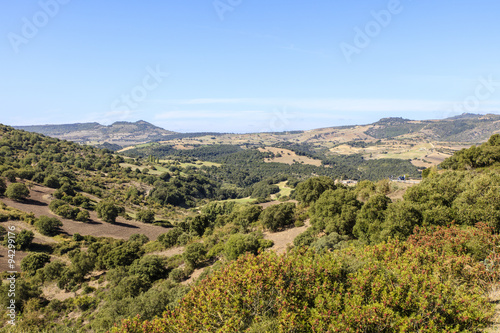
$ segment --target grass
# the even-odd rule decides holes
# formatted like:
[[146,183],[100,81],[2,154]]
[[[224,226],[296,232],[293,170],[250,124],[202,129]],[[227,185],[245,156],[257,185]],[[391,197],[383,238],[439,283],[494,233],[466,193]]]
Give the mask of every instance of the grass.
[[284,181],[277,184],[276,185],[280,188],[280,192],[279,193],[281,197],[285,196],[289,196],[291,193],[293,189],[289,187],[286,186],[287,181]]
[[245,197],[247,198],[234,199],[230,199],[218,201],[221,202],[233,202],[245,204],[248,203],[253,203],[257,200],[256,199],[249,197]]

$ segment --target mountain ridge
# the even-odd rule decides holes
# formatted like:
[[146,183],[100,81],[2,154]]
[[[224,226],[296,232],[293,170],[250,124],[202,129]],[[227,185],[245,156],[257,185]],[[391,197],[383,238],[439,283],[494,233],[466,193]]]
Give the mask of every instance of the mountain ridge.
[[[312,136],[307,141],[311,140],[328,141],[337,139],[332,134],[341,131],[343,137],[346,131],[352,131],[351,135],[359,140],[367,140],[408,138],[425,139],[449,142],[472,143],[480,143],[485,141],[492,135],[500,132],[500,114],[477,114],[465,113],[443,119],[413,120],[401,117],[387,117],[370,124],[345,126],[333,126],[304,131],[289,131],[266,133],[247,133],[246,136],[251,138],[252,134],[273,136],[282,134],[282,140],[300,139],[306,136]],[[14,126],[14,128],[42,134],[82,144],[113,147],[117,149],[155,141],[166,141],[179,138],[199,137],[205,135],[222,135],[236,138],[242,134],[214,133],[210,132],[202,133],[179,133],[167,130],[143,120],[139,120],[135,122],[117,121],[110,125],[102,125],[96,122],[53,125]]]

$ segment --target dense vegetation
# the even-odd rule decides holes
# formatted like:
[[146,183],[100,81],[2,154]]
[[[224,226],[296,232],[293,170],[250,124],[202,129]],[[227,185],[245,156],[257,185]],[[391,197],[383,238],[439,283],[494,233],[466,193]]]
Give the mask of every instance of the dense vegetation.
[[[487,296],[500,277],[500,258],[497,252],[500,245],[500,177],[495,169],[499,150],[498,135],[493,137],[471,155],[463,150],[442,165],[450,170],[427,169],[423,182],[408,189],[401,200],[391,200],[388,196],[401,189],[385,178],[377,182],[365,180],[350,188],[334,181],[352,172],[378,180],[378,168],[392,171],[387,161],[372,164],[357,157],[323,157],[333,168],[295,164],[264,163],[263,159],[270,154],[235,146],[202,146],[182,152],[167,146],[151,145],[134,152],[133,159],[109,151],[52,139],[2,126],[0,132],[0,235],[3,248],[10,246],[6,227],[14,221],[23,227],[16,231],[15,247],[23,256],[16,282],[17,327],[5,331],[90,332],[289,332],[348,331],[413,332],[477,332],[489,324],[494,309]],[[68,223],[92,223],[95,217],[107,223],[118,223],[125,218],[164,226],[164,232],[155,240],[139,233],[125,239],[62,232],[61,218]],[[50,189],[50,216],[40,216],[10,207],[6,203],[29,203],[35,185]],[[296,237],[291,248],[284,254],[275,254],[270,235],[302,226],[306,231]],[[0,291],[0,315],[5,316],[9,284],[4,273]],[[288,149],[305,154],[317,154],[311,146],[286,145]],[[256,198],[258,202],[280,199],[264,208],[246,197]],[[166,155],[149,154],[162,146]],[[63,297],[48,296],[49,290],[57,290]],[[199,165],[200,161],[212,161],[219,165]],[[12,198],[13,187],[20,195]]]

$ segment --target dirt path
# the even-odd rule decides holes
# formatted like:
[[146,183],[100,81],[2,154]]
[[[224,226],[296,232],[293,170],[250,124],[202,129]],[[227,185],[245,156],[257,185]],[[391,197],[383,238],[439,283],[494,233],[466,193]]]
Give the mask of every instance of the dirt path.
[[72,235],[76,233],[83,235],[90,235],[98,237],[110,237],[122,239],[127,239],[133,234],[144,234],[151,240],[156,240],[159,235],[168,231],[168,229],[161,227],[134,221],[128,221],[121,217],[117,218],[116,223],[112,224],[104,222],[97,218],[97,212],[90,211],[90,221],[85,223],[62,218],[54,214],[50,211],[48,206],[51,201],[51,196],[56,190],[36,185],[31,188],[29,200],[21,202],[14,201],[7,198],[0,198],[0,201],[11,207],[18,209],[25,212],[32,212],[37,217],[44,215],[51,217],[56,217],[64,224],[61,229],[63,234]]

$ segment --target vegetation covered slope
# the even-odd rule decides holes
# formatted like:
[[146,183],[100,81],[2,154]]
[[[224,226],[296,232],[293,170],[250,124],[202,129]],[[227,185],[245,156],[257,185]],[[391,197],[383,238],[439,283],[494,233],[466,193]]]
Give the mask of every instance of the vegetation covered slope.
[[[161,161],[155,156],[127,158],[102,150],[1,127],[0,222],[1,250],[9,247],[8,226],[16,226],[15,245],[18,266],[16,302],[18,325],[10,331],[85,332],[202,332],[272,332],[357,331],[362,330],[388,332],[477,332],[489,324],[493,307],[487,294],[498,282],[500,263],[498,255],[500,220],[499,175],[490,167],[467,170],[429,170],[421,183],[410,188],[399,202],[388,197],[399,184],[385,179],[375,183],[366,180],[352,187],[345,187],[328,176],[315,177],[297,172],[291,175],[281,168],[274,174],[245,173],[231,165],[255,165],[252,158],[261,152],[250,149],[229,150],[215,157],[221,165],[203,166],[191,156],[173,156],[180,160]],[[156,240],[137,233],[128,237],[98,237],[61,228],[59,221],[68,222],[67,216],[76,220],[85,210],[91,216],[84,222],[71,220],[70,226],[108,224],[117,227],[136,219],[166,227]],[[269,236],[303,225],[310,226],[290,244],[291,249],[283,255],[275,255]],[[47,209],[54,209],[45,217],[22,210],[41,188],[51,188]],[[0,316],[7,314],[9,284],[4,273],[0,291]],[[243,198],[231,199],[246,194],[266,201],[279,198],[275,203],[258,204]]]

